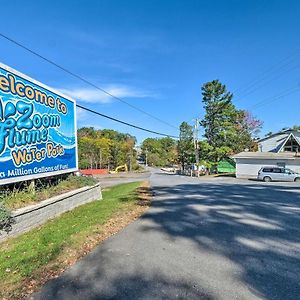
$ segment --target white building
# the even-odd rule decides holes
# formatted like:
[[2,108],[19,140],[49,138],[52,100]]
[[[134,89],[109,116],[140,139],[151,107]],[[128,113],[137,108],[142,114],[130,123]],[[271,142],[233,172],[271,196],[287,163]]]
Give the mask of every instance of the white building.
[[258,141],[258,152],[242,152],[233,156],[236,162],[236,178],[256,178],[259,171],[262,166],[279,166],[288,168],[300,173],[300,132],[291,130],[286,130],[262,139]]

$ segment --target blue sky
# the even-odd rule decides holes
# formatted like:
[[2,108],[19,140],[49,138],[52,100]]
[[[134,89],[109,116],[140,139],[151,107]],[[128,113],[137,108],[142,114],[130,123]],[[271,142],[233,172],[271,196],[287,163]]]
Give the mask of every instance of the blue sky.
[[[185,0],[135,1],[15,1],[11,0],[1,4],[1,32],[20,42],[52,60],[104,88],[113,94],[169,123],[179,126],[182,121],[192,122],[194,117],[202,117],[204,113],[201,101],[201,86],[206,82],[215,79],[220,79],[235,96],[233,100],[238,108],[248,109],[265,123],[261,135],[300,123],[299,117],[300,103],[300,33],[300,1],[265,1],[261,0],[237,1],[228,0],[218,1]],[[62,90],[77,99],[78,103],[123,120],[158,131],[178,135],[176,129],[160,123],[107,96],[10,43],[0,37],[0,61],[48,85]],[[94,126],[98,128],[111,128],[135,135],[140,142],[143,138],[155,136],[95,116],[79,110],[78,117],[78,126]],[[277,99],[281,95],[286,95]]]

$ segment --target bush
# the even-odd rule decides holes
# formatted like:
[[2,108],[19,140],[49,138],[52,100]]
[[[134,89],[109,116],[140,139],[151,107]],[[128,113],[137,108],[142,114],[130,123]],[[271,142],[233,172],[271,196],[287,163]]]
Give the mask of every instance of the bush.
[[44,178],[35,180],[35,184],[34,188],[30,186],[30,182],[22,182],[0,187],[0,202],[7,208],[12,210],[44,200],[81,187],[94,185],[98,182],[93,177],[77,176],[70,175],[66,174],[67,175],[62,175]]
[[14,222],[14,220],[12,216],[11,217],[11,212],[2,204],[4,203],[0,203],[0,233],[1,235],[1,231],[5,231],[7,233],[12,230],[12,225]]

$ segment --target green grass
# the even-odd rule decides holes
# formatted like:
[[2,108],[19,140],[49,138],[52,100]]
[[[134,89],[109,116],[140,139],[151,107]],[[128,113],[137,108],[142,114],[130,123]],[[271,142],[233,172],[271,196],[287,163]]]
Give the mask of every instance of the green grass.
[[72,249],[80,248],[88,236],[94,232],[96,227],[105,223],[117,212],[121,210],[131,209],[130,206],[135,205],[138,198],[138,194],[137,189],[141,183],[135,182],[115,186],[108,190],[103,192],[103,200],[90,203],[77,208],[70,212],[65,213],[59,217],[46,223],[38,228],[11,240],[0,244],[0,297],[2,292],[6,295],[11,296],[12,288],[16,291],[21,288],[22,282],[25,279],[32,276],[36,271],[52,262],[62,254],[65,248]]
[[11,210],[26,206],[27,205],[44,200],[49,198],[81,187],[94,185],[97,181],[92,177],[88,177],[68,176],[67,178],[53,183],[45,182],[41,180],[37,181],[36,186],[36,190],[37,191],[33,192],[28,185],[23,185],[18,188],[15,187],[12,189],[1,190],[1,194],[0,200],[4,205],[7,208]]

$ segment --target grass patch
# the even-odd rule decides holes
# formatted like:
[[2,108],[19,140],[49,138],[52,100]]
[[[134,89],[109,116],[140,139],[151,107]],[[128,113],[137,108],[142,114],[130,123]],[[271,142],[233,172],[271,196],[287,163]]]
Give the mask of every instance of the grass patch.
[[[15,238],[1,244],[0,257],[0,296],[12,298],[17,297],[28,283],[37,281],[47,272],[65,268],[71,261],[65,258],[71,253],[77,253],[81,252],[81,256],[86,253],[86,249],[91,250],[98,242],[97,237],[105,228],[105,224],[113,217],[117,216],[118,220],[138,206],[140,201],[145,202],[147,187],[141,187],[141,182],[134,182],[132,183],[122,184],[103,191],[103,200],[90,203],[79,207],[27,233]],[[92,247],[87,247],[86,242],[92,243]]]
[[4,188],[0,189],[0,202],[2,202],[5,207],[11,210],[26,206],[49,198],[76,189],[86,186],[90,186],[95,185],[97,181],[91,177],[79,176],[68,175],[70,176],[60,178],[56,177],[52,179],[46,179],[36,180],[36,187],[33,191],[28,182],[17,184]]

